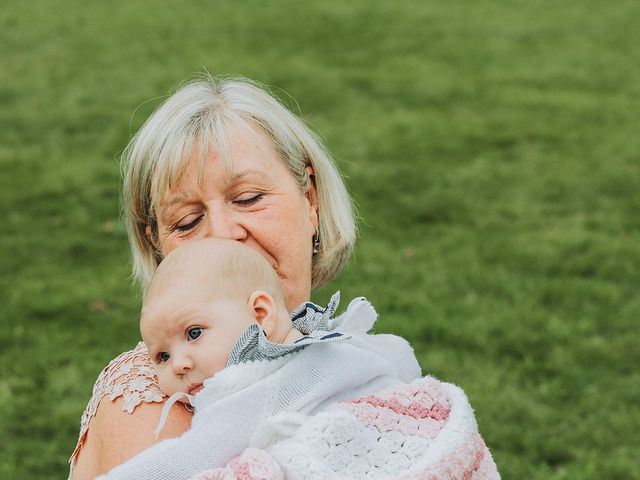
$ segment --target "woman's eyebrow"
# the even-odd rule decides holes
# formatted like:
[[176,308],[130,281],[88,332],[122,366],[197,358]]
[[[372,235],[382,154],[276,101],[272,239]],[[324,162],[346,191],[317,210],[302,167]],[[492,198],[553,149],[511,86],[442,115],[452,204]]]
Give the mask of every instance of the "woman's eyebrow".
[[263,181],[268,179],[268,176],[264,172],[248,169],[243,171],[232,174],[229,180],[229,184],[231,185],[239,183],[243,181],[251,180],[255,178]]
[[178,203],[181,203],[191,198],[192,194],[188,192],[180,192],[182,193],[177,193],[170,196],[168,201],[163,201],[161,205],[165,208],[169,208],[173,206]]
[[171,210],[177,205],[184,203],[188,203],[192,197],[192,195],[188,193],[177,193],[171,196],[168,201],[163,201],[161,207],[160,217],[162,221],[166,224],[170,223],[171,219],[169,218]]

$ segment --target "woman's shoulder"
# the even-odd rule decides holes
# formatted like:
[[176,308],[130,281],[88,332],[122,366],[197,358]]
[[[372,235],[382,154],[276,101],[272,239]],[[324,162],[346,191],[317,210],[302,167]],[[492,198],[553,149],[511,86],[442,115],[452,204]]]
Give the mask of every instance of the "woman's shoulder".
[[82,415],[78,442],[70,460],[73,464],[86,437],[90,422],[96,414],[101,401],[104,397],[112,402],[121,398],[122,401],[117,402],[121,411],[126,414],[131,414],[142,403],[156,403],[163,402],[165,396],[160,388],[146,347],[143,342],[139,342],[134,349],[124,352],[112,360],[100,373],[94,385],[92,395]]
[[143,342],[139,342],[134,349],[124,352],[111,361],[102,371],[95,382],[91,399],[85,411],[86,416],[92,417],[100,400],[105,397],[112,401],[120,397],[123,397],[122,410],[131,413],[141,402],[162,402],[165,396],[159,386],[147,348]]

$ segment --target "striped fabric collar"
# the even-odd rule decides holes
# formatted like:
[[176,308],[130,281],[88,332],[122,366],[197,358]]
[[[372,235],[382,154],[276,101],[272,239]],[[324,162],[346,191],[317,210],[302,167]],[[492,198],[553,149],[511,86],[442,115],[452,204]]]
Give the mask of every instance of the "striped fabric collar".
[[227,364],[229,366],[250,361],[271,360],[302,349],[312,344],[341,341],[351,337],[338,332],[329,331],[329,320],[336,310],[340,300],[340,293],[336,292],[331,298],[326,308],[320,306],[311,302],[306,302],[295,309],[291,314],[293,327],[300,331],[304,336],[292,344],[279,344],[269,341],[260,326],[256,324],[250,325],[243,333],[231,350]]

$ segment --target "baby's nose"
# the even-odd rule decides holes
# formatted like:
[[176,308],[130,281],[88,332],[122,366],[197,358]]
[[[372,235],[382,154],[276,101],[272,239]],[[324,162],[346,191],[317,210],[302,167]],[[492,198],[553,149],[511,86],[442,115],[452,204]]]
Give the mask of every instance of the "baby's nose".
[[175,374],[182,374],[188,371],[193,367],[193,363],[190,357],[185,355],[174,358],[173,367]]

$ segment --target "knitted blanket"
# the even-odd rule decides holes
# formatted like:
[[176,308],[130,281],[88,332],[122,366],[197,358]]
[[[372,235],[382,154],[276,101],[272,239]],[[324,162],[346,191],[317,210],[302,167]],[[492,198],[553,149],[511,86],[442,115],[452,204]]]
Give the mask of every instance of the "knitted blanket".
[[265,480],[362,479],[487,480],[500,478],[490,453],[478,432],[472,410],[463,392],[456,386],[440,382],[432,377],[425,377],[406,384],[399,384],[381,390],[374,394],[335,403],[322,412],[312,416],[283,413],[260,424],[252,438],[252,445],[223,467],[205,471],[193,476],[191,480]]

